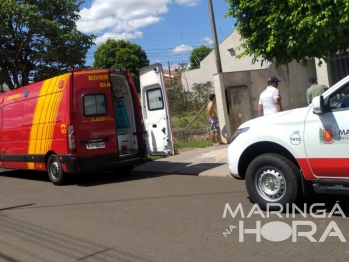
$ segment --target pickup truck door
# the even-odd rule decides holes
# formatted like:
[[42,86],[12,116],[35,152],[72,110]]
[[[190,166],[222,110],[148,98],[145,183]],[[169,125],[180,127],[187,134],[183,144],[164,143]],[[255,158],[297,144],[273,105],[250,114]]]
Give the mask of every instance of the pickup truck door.
[[328,95],[325,96],[330,98],[330,108],[328,112],[320,114],[315,114],[313,110],[309,110],[305,122],[304,141],[308,162],[314,175],[318,177],[327,178],[349,178],[349,83],[348,81]]
[[152,155],[173,155],[174,153],[173,139],[171,127],[170,111],[163,76],[163,70],[161,64],[155,64],[140,69],[141,104],[144,123],[147,134],[146,143],[148,153]]

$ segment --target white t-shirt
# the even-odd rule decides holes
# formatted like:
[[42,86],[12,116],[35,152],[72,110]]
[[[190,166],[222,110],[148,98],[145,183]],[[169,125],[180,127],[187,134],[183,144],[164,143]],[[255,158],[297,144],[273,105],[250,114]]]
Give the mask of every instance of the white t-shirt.
[[274,102],[274,98],[280,98],[281,101],[281,98],[278,89],[272,86],[268,86],[261,94],[260,96],[259,103],[260,104],[263,106],[263,114],[266,115],[272,114],[277,112],[275,103]]

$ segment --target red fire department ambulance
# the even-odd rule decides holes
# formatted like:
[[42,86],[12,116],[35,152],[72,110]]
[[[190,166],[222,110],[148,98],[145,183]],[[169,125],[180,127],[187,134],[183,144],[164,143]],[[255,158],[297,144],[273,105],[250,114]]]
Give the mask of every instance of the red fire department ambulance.
[[174,154],[173,142],[170,122],[169,109],[163,77],[163,71],[160,63],[140,69],[141,97],[140,101],[133,80],[129,73],[112,70],[83,70],[75,69],[71,72],[40,82],[35,83],[0,95],[0,144],[1,148],[0,161],[0,168],[36,170],[47,171],[50,179],[54,185],[61,185],[68,174],[81,173],[92,171],[128,168],[145,160],[146,152],[152,155],[169,155]]

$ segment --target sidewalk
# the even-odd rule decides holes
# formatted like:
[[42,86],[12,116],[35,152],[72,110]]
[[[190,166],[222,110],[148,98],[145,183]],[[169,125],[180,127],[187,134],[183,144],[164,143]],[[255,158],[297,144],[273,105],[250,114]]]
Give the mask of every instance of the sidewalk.
[[224,177],[231,177],[228,170],[227,159],[227,149],[228,145],[223,145],[221,146],[214,146],[206,148],[195,149],[173,156],[171,156],[153,161],[148,162],[133,169],[132,172],[145,172],[167,174],[173,174],[194,175],[201,176]]

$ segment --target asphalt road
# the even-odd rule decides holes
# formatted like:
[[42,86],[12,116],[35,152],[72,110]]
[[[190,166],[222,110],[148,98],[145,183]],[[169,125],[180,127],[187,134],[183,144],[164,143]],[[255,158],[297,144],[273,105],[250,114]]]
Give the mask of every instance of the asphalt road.
[[[253,206],[247,197],[244,182],[229,178],[221,178],[172,175],[161,176],[141,175],[131,175],[126,178],[117,178],[112,174],[95,174],[74,179],[70,185],[58,187],[51,184],[44,173],[13,171],[0,174],[0,261],[22,262],[61,261],[119,261],[123,262],[134,261],[140,262],[151,261],[161,262],[170,261],[182,262],[189,261],[242,261],[246,262],[283,261],[349,261],[349,245],[340,241],[339,236],[328,236],[323,243],[313,242],[299,235],[294,243],[291,236],[283,241],[275,241],[288,234],[290,229],[285,224],[292,225],[292,221],[301,220],[313,221],[317,228],[314,238],[317,242],[331,221],[335,222],[345,239],[349,242],[349,224],[347,219],[338,214],[328,218],[313,218],[308,211],[306,219],[299,213],[295,218],[289,217],[278,218],[274,213],[268,219],[257,213],[246,217]],[[244,234],[244,240],[239,239],[239,231],[243,232],[240,221],[244,222],[244,229],[255,228],[257,221],[261,221],[262,231],[261,242],[256,242],[256,234]],[[327,216],[338,198],[345,214],[349,214],[348,209],[344,210],[344,206],[348,206],[346,198],[326,197],[315,200],[320,203],[326,200]],[[245,218],[238,214],[233,218],[228,211],[227,218],[222,217],[227,202],[234,212],[237,205],[241,203]],[[300,226],[297,231],[310,231],[310,226]],[[282,226],[274,221],[283,222]],[[228,230],[230,234],[222,234]]]

